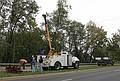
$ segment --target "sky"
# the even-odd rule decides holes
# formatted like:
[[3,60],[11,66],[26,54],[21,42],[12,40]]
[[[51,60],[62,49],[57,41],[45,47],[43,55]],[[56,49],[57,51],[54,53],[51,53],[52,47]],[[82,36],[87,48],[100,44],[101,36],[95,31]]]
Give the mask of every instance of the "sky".
[[[97,24],[97,26],[103,26],[103,28],[106,32],[107,30],[107,37],[112,37],[112,33],[116,33],[120,27],[120,9],[119,11],[120,5],[120,0],[67,0],[67,4],[72,6],[72,11],[71,9],[69,13],[69,17],[71,20],[75,20],[84,24],[86,24],[91,20]],[[41,15],[47,12],[48,13],[52,12],[57,9],[57,6],[56,5],[58,0],[36,0],[37,4],[41,7],[39,10],[39,14],[37,16],[37,21],[38,23],[43,22],[43,19]]]

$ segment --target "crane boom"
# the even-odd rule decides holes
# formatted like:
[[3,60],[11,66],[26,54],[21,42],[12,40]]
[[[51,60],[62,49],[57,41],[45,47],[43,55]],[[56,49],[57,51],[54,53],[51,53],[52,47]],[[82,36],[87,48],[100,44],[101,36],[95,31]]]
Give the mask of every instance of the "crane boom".
[[48,27],[48,23],[46,19],[46,15],[45,14],[41,15],[44,17],[45,23],[45,35],[48,42],[49,51],[48,56],[49,57],[53,55],[58,54],[58,52],[52,48],[51,41],[50,33]]
[[42,16],[44,17],[45,23],[45,35],[47,39],[49,48],[50,51],[52,48],[51,43],[51,39],[50,34],[48,28],[48,23],[46,19],[46,15],[43,14]]

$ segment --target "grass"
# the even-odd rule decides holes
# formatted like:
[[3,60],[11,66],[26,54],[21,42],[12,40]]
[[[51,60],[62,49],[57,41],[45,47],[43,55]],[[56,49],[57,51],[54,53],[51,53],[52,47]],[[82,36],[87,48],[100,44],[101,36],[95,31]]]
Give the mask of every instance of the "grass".
[[33,73],[32,72],[28,72],[16,73],[10,73],[2,71],[0,73],[0,78],[4,77],[8,77],[19,76],[32,75]]
[[100,68],[96,65],[86,65],[84,66],[79,68],[79,70],[86,70],[91,69]]
[[[78,69],[74,69],[70,68],[68,69],[54,70],[44,71],[42,74],[45,73],[44,74],[52,73],[65,72],[72,71],[81,70],[79,71],[84,70],[86,70],[99,68],[106,67],[110,67],[108,66],[102,66],[98,67],[97,65],[84,65]],[[37,74],[41,74],[40,72],[34,72],[36,73],[29,72],[15,73],[9,73],[2,71],[0,73],[0,78],[7,77],[20,76],[33,75]],[[114,66],[118,66],[120,65],[116,65]]]

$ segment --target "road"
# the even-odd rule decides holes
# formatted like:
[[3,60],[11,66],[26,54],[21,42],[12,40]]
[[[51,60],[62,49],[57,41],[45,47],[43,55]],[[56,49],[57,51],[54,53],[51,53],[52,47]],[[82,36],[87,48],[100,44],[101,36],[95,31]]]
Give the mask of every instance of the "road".
[[99,68],[94,70],[82,71],[76,71],[64,73],[47,74],[49,75],[41,74],[44,76],[39,75],[41,76],[34,77],[36,76],[32,77],[22,78],[23,79],[9,80],[12,81],[120,81],[120,66],[113,66],[115,67],[111,67]]

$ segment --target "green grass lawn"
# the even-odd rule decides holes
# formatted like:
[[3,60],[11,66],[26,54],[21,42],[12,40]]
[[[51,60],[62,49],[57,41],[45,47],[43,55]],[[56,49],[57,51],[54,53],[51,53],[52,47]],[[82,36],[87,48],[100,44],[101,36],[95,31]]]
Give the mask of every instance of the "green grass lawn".
[[[90,65],[84,65],[78,69],[69,68],[69,69],[53,70],[45,71],[41,74],[55,73],[61,72],[65,72],[72,71],[81,70],[79,71],[86,70],[93,69],[105,67],[113,67],[111,66],[104,66]],[[8,73],[3,71],[1,72],[0,73],[0,78],[5,77],[9,77],[18,76],[22,76],[31,75],[40,74],[40,72],[34,72],[36,73],[29,72],[15,73]],[[116,65],[114,66],[119,66],[117,65]]]

